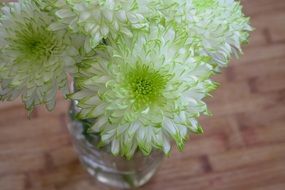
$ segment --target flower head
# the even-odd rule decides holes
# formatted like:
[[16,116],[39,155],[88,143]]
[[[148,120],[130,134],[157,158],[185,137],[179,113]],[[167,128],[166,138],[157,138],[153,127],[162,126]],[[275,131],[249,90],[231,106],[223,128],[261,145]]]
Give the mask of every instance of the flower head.
[[25,0],[18,3],[10,3],[3,7],[3,14],[0,20],[0,94],[1,100],[12,100],[21,95],[26,108],[31,111],[35,105],[45,104],[48,109],[52,110],[55,104],[55,97],[57,89],[61,89],[65,94],[68,92],[66,82],[66,72],[74,70],[75,62],[74,57],[78,55],[77,50],[73,48],[69,38],[65,37],[64,32],[52,32],[48,30],[48,26],[52,23],[54,18],[41,11],[32,0]]
[[54,4],[58,18],[58,22],[53,23],[50,27],[52,30],[56,30],[64,28],[67,28],[73,32],[79,32],[85,34],[87,37],[85,45],[85,50],[88,51],[95,47],[101,42],[102,38],[106,38],[108,35],[115,36],[120,32],[130,37],[132,36],[132,30],[141,29],[146,27],[146,21],[143,16],[137,10],[137,5],[136,0],[124,1],[126,0],[60,0]]
[[150,17],[155,17],[158,22],[171,22],[175,21],[179,27],[184,28],[189,35],[188,41],[196,45],[196,52],[202,55],[208,56],[211,60],[211,64],[215,67],[215,70],[220,70],[220,68],[224,67],[228,64],[229,60],[233,55],[237,57],[242,53],[241,44],[248,42],[249,33],[252,29],[249,24],[249,19],[245,17],[242,11],[242,7],[239,2],[232,0],[168,0],[164,1],[158,1],[155,3],[151,3],[157,11]]
[[124,156],[131,157],[137,148],[147,155],[153,148],[162,149],[165,153],[169,153],[171,139],[175,140],[179,148],[183,148],[184,142],[187,138],[189,131],[197,133],[202,131],[196,119],[201,113],[207,113],[207,109],[205,103],[201,100],[212,90],[217,86],[209,78],[212,73],[212,67],[203,60],[205,58],[194,55],[192,49],[191,45],[185,43],[187,35],[180,33],[171,27],[166,27],[160,26],[156,27],[152,26],[150,35],[136,35],[131,39],[121,36],[115,42],[109,41],[107,46],[101,46],[97,51],[97,55],[82,63],[83,68],[79,70],[81,77],[78,85],[80,90],[71,96],[72,99],[78,100],[78,105],[81,109],[80,118],[98,118],[92,129],[96,132],[100,132],[102,143],[106,144],[111,143],[113,155],[119,154]]
[[234,56],[238,57],[242,53],[241,44],[248,42],[249,33],[252,29],[249,24],[249,19],[243,14],[241,5],[237,2],[233,0],[209,0],[203,1],[193,0],[193,4],[195,9],[194,14],[193,20],[189,22],[189,32],[194,32],[196,36],[198,36],[200,41],[202,45],[202,53],[209,55],[212,59],[212,64],[215,65],[217,70],[227,65],[231,57]]

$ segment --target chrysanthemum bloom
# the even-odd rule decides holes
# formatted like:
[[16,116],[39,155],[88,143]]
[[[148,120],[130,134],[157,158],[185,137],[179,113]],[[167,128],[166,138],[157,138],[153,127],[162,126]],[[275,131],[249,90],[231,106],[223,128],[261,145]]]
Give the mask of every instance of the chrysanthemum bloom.
[[116,36],[118,32],[123,33],[131,38],[133,30],[142,29],[146,27],[146,22],[143,16],[137,10],[137,5],[136,0],[131,0],[129,1],[123,0],[61,0],[53,4],[56,10],[56,14],[59,18],[58,22],[52,24],[50,28],[55,31],[63,28],[67,28],[73,32],[79,32],[84,34],[87,36],[85,46],[85,50],[88,51],[97,46],[101,41],[101,40],[109,35]]
[[66,72],[74,70],[75,62],[73,57],[78,56],[77,50],[73,48],[69,38],[65,36],[64,32],[52,32],[48,30],[48,26],[53,22],[53,18],[45,13],[40,11],[36,5],[30,0],[24,0],[17,3],[10,3],[5,5],[2,9],[3,14],[0,20],[0,100],[12,100],[21,95],[27,110],[31,111],[35,105],[45,104],[48,110],[52,110],[55,105],[55,97],[57,89],[61,89],[64,94],[68,93],[67,86]]
[[162,150],[168,155],[172,138],[175,141],[179,149],[182,149],[189,132],[201,133],[202,130],[196,119],[201,113],[208,114],[206,104],[201,100],[212,90],[217,86],[209,78],[212,73],[212,66],[206,63],[203,57],[195,56],[192,45],[186,43],[188,36],[184,33],[180,33],[171,27],[160,27],[152,27],[150,35],[136,35],[131,39],[121,36],[115,41],[108,41],[108,45],[99,47],[96,56],[82,63],[78,85],[80,90],[69,97],[78,101],[78,105],[81,109],[79,117],[84,119],[93,118],[97,119],[91,130],[101,133],[101,140],[103,144],[111,144],[111,149],[114,155],[121,155],[130,158],[138,147],[144,154],[148,155],[153,148]]
[[[217,65],[218,69],[227,65],[231,56],[239,57],[242,52],[241,45],[248,42],[249,33],[252,29],[249,24],[249,18],[245,17],[242,11],[242,8],[239,2],[232,0],[208,0],[204,1],[196,0],[192,0],[195,8],[195,15],[189,25],[189,30],[193,29],[195,33],[199,36],[203,46],[203,51],[213,59],[213,63]],[[204,4],[201,2],[205,2]]]
[[[189,33],[190,38],[188,40],[196,44],[196,51],[199,50],[200,55],[210,56],[212,64],[216,70],[220,70],[220,68],[224,67],[228,64],[229,60],[233,55],[237,57],[242,53],[241,46],[242,44],[247,43],[249,34],[252,29],[249,24],[249,18],[245,17],[242,11],[242,7],[238,1],[230,0],[168,0],[164,1],[156,1],[156,3],[150,3],[152,8],[155,4],[156,9],[158,10],[154,16],[158,17],[165,22],[175,20],[179,25],[179,27],[185,27],[185,31]],[[154,0],[146,0],[150,2]]]

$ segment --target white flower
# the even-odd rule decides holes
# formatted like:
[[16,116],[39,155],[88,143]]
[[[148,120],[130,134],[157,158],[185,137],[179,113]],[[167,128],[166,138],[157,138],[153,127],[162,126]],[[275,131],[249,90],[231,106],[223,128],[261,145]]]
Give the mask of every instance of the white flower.
[[241,45],[248,42],[249,33],[252,29],[249,24],[249,20],[242,12],[242,8],[239,2],[232,0],[207,0],[207,4],[199,4],[200,0],[194,0],[194,5],[196,9],[194,12],[193,20],[189,22],[189,32],[194,32],[200,39],[203,48],[202,53],[205,53],[210,56],[213,60],[213,64],[217,66],[217,70],[228,65],[229,59],[233,56],[238,57],[242,52]]
[[156,12],[148,12],[148,16],[153,20],[160,22],[176,22],[178,27],[183,28],[189,35],[188,41],[196,45],[196,52],[201,55],[208,56],[212,59],[211,62],[217,71],[226,66],[232,56],[238,57],[242,52],[241,45],[248,42],[249,33],[252,29],[249,24],[249,18],[245,17],[242,11],[242,7],[238,1],[230,0],[176,0],[154,1],[157,3],[151,3],[153,0],[147,0],[151,6],[157,7],[148,10],[156,9]]
[[27,110],[31,111],[35,105],[45,104],[48,110],[52,110],[55,105],[55,97],[57,89],[61,89],[64,94],[68,93],[67,84],[67,79],[66,72],[75,70],[75,59],[78,55],[77,49],[73,48],[69,37],[65,35],[64,31],[58,32],[52,32],[48,30],[48,26],[52,23],[54,18],[43,12],[34,4],[32,0],[24,0],[17,3],[9,3],[2,9],[3,14],[0,20],[0,100],[12,100],[21,96]]
[[73,32],[79,32],[85,34],[87,38],[85,45],[85,50],[89,51],[100,43],[102,39],[107,37],[109,35],[116,37],[118,33],[122,33],[132,38],[132,30],[144,29],[147,25],[143,15],[137,11],[137,5],[136,0],[131,0],[129,1],[123,0],[60,0],[53,5],[57,8],[56,15],[58,16],[59,20],[51,25],[50,28],[55,31],[63,28],[67,28]]
[[202,113],[207,113],[206,104],[201,100],[212,90],[217,86],[209,79],[212,73],[212,66],[204,62],[203,57],[199,57],[194,55],[193,47],[185,42],[188,36],[175,30],[171,27],[165,28],[161,26],[151,28],[151,33],[147,35],[138,35],[134,34],[134,38],[129,39],[121,35],[116,41],[108,42],[109,45],[99,47],[95,56],[82,63],[82,69],[79,69],[80,75],[77,88],[81,89],[70,97],[79,101],[78,105],[81,109],[79,117],[84,119],[93,118],[98,118],[92,129],[96,132],[100,132],[102,143],[107,144],[111,143],[113,154],[131,157],[138,147],[144,154],[148,155],[153,148],[162,150],[167,154],[170,150],[171,139],[175,140],[179,149],[183,148],[184,143],[188,136],[189,132],[201,133],[202,131],[196,119]]

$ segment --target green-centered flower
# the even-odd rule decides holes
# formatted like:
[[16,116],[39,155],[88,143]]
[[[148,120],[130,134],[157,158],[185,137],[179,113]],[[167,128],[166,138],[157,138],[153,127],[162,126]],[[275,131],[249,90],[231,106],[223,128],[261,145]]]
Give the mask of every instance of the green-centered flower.
[[[239,2],[232,0],[193,0],[193,4],[195,9],[194,14],[193,20],[190,20],[189,25],[189,33],[193,32],[199,39],[201,43],[203,48],[201,53],[205,53],[212,58],[213,65],[216,65],[218,71],[221,67],[225,67],[228,63],[231,56],[238,57],[242,52],[241,45],[248,42],[249,33],[252,29],[249,24],[249,19],[245,17],[242,11],[242,7]],[[204,4],[201,2],[205,2]]]
[[196,56],[192,46],[186,43],[188,36],[184,33],[180,33],[171,27],[153,26],[150,33],[143,35],[134,33],[134,37],[130,39],[124,36],[119,36],[116,41],[108,41],[106,45],[98,47],[96,55],[82,62],[79,70],[80,76],[78,82],[78,91],[69,97],[78,101],[78,105],[81,110],[79,117],[83,119],[96,118],[96,122],[92,128],[92,130],[101,134],[101,140],[103,144],[111,144],[113,155],[120,155],[131,158],[137,148],[147,155],[154,149],[161,149],[168,155],[171,145],[171,140],[175,141],[179,149],[183,148],[185,140],[187,139],[189,132],[200,133],[203,131],[197,121],[197,117],[202,113],[206,114],[208,113],[206,105],[202,100],[212,90],[217,86],[209,78],[212,74],[212,66],[206,63],[203,57]]
[[88,51],[95,47],[101,42],[102,38],[106,38],[109,34],[113,37],[117,36],[118,33],[122,33],[130,37],[132,36],[132,31],[145,28],[147,26],[146,21],[142,15],[136,10],[138,9],[137,5],[136,0],[132,0],[128,1],[124,0],[61,0],[53,4],[56,10],[56,15],[58,16],[59,20],[51,25],[50,28],[55,31],[63,28],[67,28],[73,32],[79,32],[84,34],[87,36],[85,46],[85,50]]
[[65,35],[64,31],[58,32],[52,32],[48,30],[48,26],[54,21],[54,18],[43,12],[34,4],[32,0],[24,0],[17,3],[10,3],[5,5],[2,10],[3,14],[0,20],[0,100],[12,100],[21,96],[27,110],[31,111],[35,105],[45,104],[48,110],[52,110],[55,105],[55,97],[57,89],[61,89],[64,94],[68,93],[66,71],[73,72],[75,65],[75,58],[78,54],[77,50],[73,48],[69,36]]
[[245,17],[242,11],[242,7],[238,1],[230,0],[166,0],[164,1],[157,1],[154,3],[149,3],[158,11],[148,14],[151,18],[153,17],[161,23],[173,22],[173,21],[177,22],[177,26],[184,29],[189,35],[188,41],[196,45],[196,52],[201,55],[209,56],[212,60],[210,61],[217,71],[222,67],[225,67],[228,63],[230,58],[234,56],[238,57],[242,52],[241,45],[248,42],[249,33],[252,29],[249,24],[249,18]]

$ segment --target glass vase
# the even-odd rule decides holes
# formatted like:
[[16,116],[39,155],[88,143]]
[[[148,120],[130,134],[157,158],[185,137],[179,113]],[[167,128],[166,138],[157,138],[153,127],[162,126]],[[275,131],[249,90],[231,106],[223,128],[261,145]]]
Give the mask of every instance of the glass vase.
[[117,188],[126,189],[133,189],[143,185],[148,182],[155,173],[161,162],[164,156],[162,152],[158,151],[153,151],[149,156],[145,156],[141,153],[137,151],[132,159],[128,160],[125,158],[119,156],[115,156],[111,153],[111,149],[110,144],[100,148],[97,146],[100,138],[98,134],[93,134],[87,131],[89,126],[92,126],[92,123],[96,122],[96,120],[80,120],[76,119],[75,114],[79,111],[74,102],[72,102],[70,108],[70,114],[68,128],[72,137],[72,141],[79,156],[80,161],[87,170],[90,175],[103,184]]

